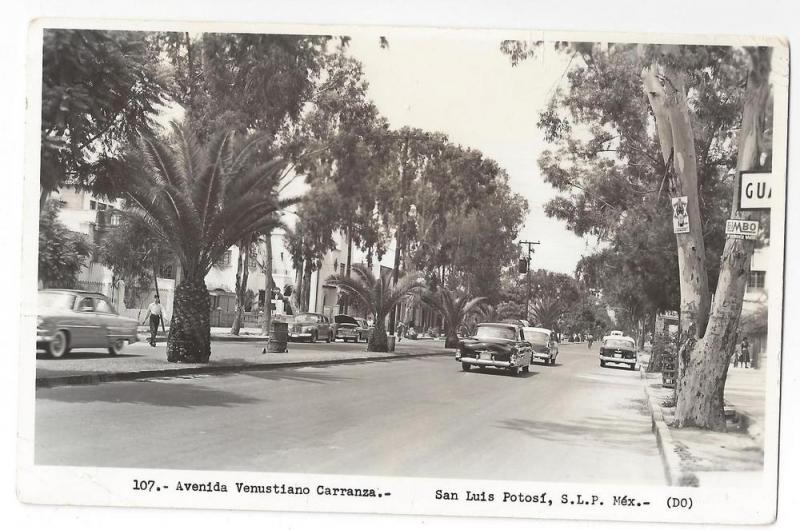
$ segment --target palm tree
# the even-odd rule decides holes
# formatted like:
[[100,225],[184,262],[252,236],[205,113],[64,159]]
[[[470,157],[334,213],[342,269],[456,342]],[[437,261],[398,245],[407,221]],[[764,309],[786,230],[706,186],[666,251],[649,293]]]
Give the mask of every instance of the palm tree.
[[457,333],[458,328],[467,315],[476,310],[486,299],[485,297],[470,298],[469,293],[458,289],[451,290],[441,286],[435,291],[425,291],[421,296],[423,302],[443,316],[445,331],[445,348],[458,348],[459,340]]
[[361,304],[374,318],[374,330],[368,344],[367,351],[388,352],[388,341],[385,323],[387,315],[405,298],[420,288],[420,276],[416,274],[407,274],[403,276],[393,285],[390,274],[381,274],[377,277],[363,264],[354,264],[351,268],[351,276],[337,274],[329,277],[327,281],[358,300]]
[[127,200],[127,214],[142,220],[153,234],[173,251],[182,266],[181,280],[176,289],[167,345],[167,360],[171,362],[208,362],[210,355],[210,310],[205,278],[214,263],[219,261],[227,250],[249,233],[266,231],[279,224],[279,212],[299,199],[279,199],[277,188],[284,162],[278,159],[256,164],[255,159],[264,138],[256,135],[239,141],[232,133],[217,134],[206,144],[201,145],[189,128],[173,122],[171,135],[165,139],[143,136],[129,156],[129,172],[118,184]]

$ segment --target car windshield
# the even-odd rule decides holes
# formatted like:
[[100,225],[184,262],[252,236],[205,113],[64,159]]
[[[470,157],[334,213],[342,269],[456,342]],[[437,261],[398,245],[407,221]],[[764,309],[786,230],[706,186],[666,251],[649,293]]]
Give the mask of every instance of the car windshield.
[[480,339],[506,339],[513,340],[517,337],[514,328],[497,326],[478,326],[475,334],[475,338]]
[[334,318],[335,322],[341,324],[353,324],[358,325],[358,322],[352,317],[348,315],[336,315]]
[[75,296],[74,294],[61,292],[38,292],[38,307],[43,308],[70,309],[74,306]]
[[633,349],[634,345],[632,341],[628,340],[620,339],[606,339],[604,346],[608,348],[616,348]]
[[548,344],[550,340],[550,335],[548,332],[536,331],[524,331],[525,339],[531,343],[540,344]]
[[315,315],[306,313],[307,314],[299,314],[295,316],[294,321],[296,323],[317,323],[319,318]]

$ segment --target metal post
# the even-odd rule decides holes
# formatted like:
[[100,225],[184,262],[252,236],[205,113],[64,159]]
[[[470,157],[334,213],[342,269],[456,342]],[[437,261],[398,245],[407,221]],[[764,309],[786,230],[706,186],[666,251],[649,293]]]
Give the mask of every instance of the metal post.
[[531,283],[532,279],[531,274],[532,255],[534,252],[532,248],[533,245],[539,245],[540,241],[520,241],[520,245],[527,245],[527,259],[526,257],[527,265],[527,295],[525,320],[530,321],[530,314],[531,296],[532,287]]

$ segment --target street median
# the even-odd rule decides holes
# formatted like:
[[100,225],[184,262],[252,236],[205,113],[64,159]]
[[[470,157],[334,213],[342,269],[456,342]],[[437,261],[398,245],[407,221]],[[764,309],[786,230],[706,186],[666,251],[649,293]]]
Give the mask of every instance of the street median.
[[442,342],[413,343],[400,344],[396,351],[391,353],[366,351],[363,345],[325,344],[307,345],[302,349],[292,351],[291,344],[289,353],[263,353],[263,348],[258,345],[240,344],[213,348],[210,363],[171,363],[167,361],[164,345],[160,343],[155,349],[144,343],[129,346],[121,356],[110,356],[80,353],[61,359],[37,358],[36,388],[44,388],[67,385],[83,385],[117,381],[127,381],[153,378],[227,374],[250,371],[335,365],[341,364],[398,360],[417,357],[454,355],[454,351],[445,349]]

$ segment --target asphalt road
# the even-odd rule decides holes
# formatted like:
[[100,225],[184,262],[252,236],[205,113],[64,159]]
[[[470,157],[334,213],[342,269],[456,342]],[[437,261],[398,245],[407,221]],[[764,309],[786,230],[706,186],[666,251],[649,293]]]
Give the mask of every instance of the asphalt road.
[[464,373],[452,357],[431,357],[314,368],[285,369],[223,376],[203,376],[37,389],[35,457],[36,464],[322,473],[482,479],[636,483],[661,485],[665,482],[637,371],[599,367],[596,346],[590,353],[584,345],[562,345],[557,366],[534,365],[530,373],[516,377],[490,371]]

